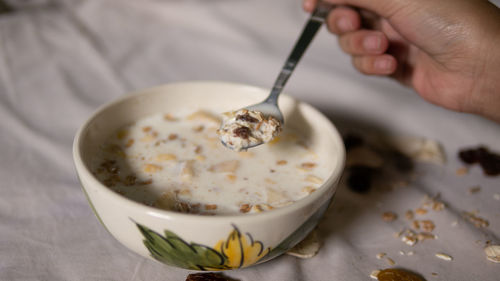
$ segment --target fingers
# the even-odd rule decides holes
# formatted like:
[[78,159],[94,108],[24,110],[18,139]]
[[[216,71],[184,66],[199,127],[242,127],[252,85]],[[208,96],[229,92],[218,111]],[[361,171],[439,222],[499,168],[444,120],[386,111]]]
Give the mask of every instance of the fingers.
[[395,58],[388,54],[383,54],[381,55],[368,55],[354,56],[352,61],[355,68],[359,71],[364,74],[371,75],[388,75],[393,74],[396,70],[397,66],[397,62]]
[[333,33],[339,35],[356,30],[358,30],[361,26],[361,19],[359,13],[352,8],[340,6],[332,10],[328,16],[327,21],[327,25],[329,30]]
[[312,13],[315,8],[318,0],[303,0],[303,9],[307,12]]
[[351,32],[344,34],[339,37],[339,44],[343,51],[349,54],[354,55],[360,55],[381,54],[387,51],[389,44],[389,42],[385,34],[380,31],[364,30],[360,30]]

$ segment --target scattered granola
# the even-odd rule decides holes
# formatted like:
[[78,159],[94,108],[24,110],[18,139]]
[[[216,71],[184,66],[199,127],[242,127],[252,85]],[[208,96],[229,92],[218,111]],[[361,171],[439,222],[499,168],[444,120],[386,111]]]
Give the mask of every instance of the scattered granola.
[[463,217],[470,222],[476,227],[478,228],[487,227],[489,226],[489,221],[478,216],[476,216],[476,214],[472,212],[463,212]]
[[397,219],[397,214],[396,214],[393,212],[384,212],[382,216],[382,219],[387,222],[391,222]]

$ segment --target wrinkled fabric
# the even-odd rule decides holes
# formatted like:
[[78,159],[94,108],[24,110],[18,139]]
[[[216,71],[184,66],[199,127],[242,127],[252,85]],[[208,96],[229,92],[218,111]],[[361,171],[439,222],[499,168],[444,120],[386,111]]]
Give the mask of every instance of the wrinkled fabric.
[[[0,16],[0,280],[184,280],[189,271],[165,266],[137,255],[120,244],[98,223],[81,190],[72,163],[71,146],[74,135],[80,125],[101,105],[134,90],[177,81],[206,80],[230,81],[270,88],[308,16],[301,9],[301,1],[277,0],[238,1],[220,0],[204,1],[60,0],[51,5],[36,5]],[[416,180],[408,186],[388,192],[353,193],[343,185],[339,187],[335,201],[318,227],[323,247],[316,257],[305,260],[284,256],[255,267],[227,272],[237,280],[368,280],[371,270],[390,267],[385,260],[376,259],[376,253],[384,252],[396,262],[396,266],[418,272],[428,280],[498,280],[500,266],[486,260],[483,250],[486,241],[500,243],[500,201],[494,199],[494,193],[500,194],[500,178],[486,178],[476,166],[463,176],[457,176],[455,171],[462,166],[456,155],[459,148],[483,144],[500,152],[500,125],[475,116],[452,112],[426,103],[412,91],[391,80],[364,76],[356,72],[350,64],[350,58],[341,52],[334,37],[323,28],[315,39],[286,86],[285,92],[320,109],[343,131],[379,132],[424,137],[438,141],[445,147],[447,165],[418,164]],[[447,206],[446,210],[425,216],[435,221],[438,239],[410,247],[392,236],[406,225],[404,211],[418,207],[424,196],[439,194]],[[490,222],[490,227],[479,229],[462,219],[462,211],[476,211]],[[381,213],[394,210],[401,218],[390,224],[381,220]],[[436,251],[452,255],[454,260],[448,262],[435,258]],[[481,185],[481,192],[469,196],[468,187]],[[414,256],[400,256],[399,251],[415,251]]]

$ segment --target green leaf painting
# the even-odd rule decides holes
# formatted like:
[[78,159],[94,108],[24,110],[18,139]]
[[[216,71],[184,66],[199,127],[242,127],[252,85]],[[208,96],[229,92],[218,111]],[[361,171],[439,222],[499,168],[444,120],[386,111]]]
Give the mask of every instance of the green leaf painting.
[[143,235],[145,239],[143,240],[144,244],[151,254],[153,258],[165,264],[195,270],[220,270],[229,269],[224,265],[225,259],[220,253],[209,247],[192,243],[188,243],[170,231],[165,231],[165,237],[140,224],[136,224]]

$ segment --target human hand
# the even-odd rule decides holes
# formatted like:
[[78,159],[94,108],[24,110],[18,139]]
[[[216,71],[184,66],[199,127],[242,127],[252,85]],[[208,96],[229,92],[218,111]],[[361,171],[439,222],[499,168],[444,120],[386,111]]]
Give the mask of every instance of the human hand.
[[[414,88],[419,95],[430,102],[452,110],[478,114],[500,122],[500,9],[485,0],[421,0],[417,1],[405,0],[323,0],[340,6],[331,11],[327,19],[327,26],[332,33],[339,35],[339,43],[343,51],[351,55],[354,67],[360,72],[370,75],[385,75],[390,76],[405,84]],[[303,5],[305,10],[311,12],[319,0],[304,0]]]

